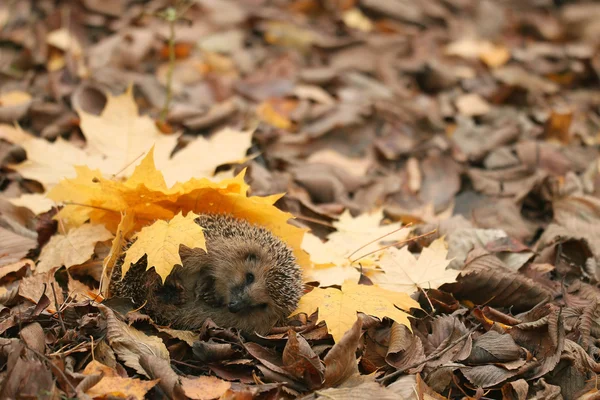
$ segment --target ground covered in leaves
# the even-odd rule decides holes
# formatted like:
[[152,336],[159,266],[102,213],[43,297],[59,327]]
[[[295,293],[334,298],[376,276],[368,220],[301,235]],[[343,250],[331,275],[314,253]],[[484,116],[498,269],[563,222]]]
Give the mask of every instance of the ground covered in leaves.
[[[9,0],[0,3],[0,398],[43,398],[308,399],[598,399],[597,375],[600,371],[600,158],[600,4],[590,0],[203,0],[172,2],[165,0]],[[194,247],[205,246],[201,230],[182,238],[181,231],[196,228],[192,213],[227,212],[269,228],[293,249],[304,272],[307,290],[289,323],[260,336],[207,322],[195,332],[157,325],[140,309],[105,298],[109,271],[132,237],[136,240],[123,257],[134,261],[169,242]],[[150,263],[163,279],[180,260],[177,252],[153,252]]]

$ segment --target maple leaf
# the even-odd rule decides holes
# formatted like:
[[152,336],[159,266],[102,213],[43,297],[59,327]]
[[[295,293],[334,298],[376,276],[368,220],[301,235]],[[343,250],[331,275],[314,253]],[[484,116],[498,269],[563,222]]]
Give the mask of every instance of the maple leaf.
[[131,85],[126,92],[118,96],[113,96],[107,92],[107,101],[105,107],[100,115],[90,114],[83,110],[78,110],[81,130],[88,142],[88,150],[93,153],[103,155],[110,160],[119,170],[124,169],[124,174],[129,175],[128,171],[133,169],[130,165],[155,145],[157,156],[162,159],[168,159],[177,141],[177,135],[164,135],[158,129],[154,121],[148,116],[138,116],[138,108],[132,94]]
[[277,208],[273,204],[283,195],[274,195],[265,197],[247,196],[249,186],[243,181],[244,172],[233,178],[214,182],[206,178],[198,179],[194,178],[182,183],[178,183],[168,189],[161,172],[156,169],[153,159],[153,154],[151,150],[136,168],[130,178],[122,182],[104,178],[100,171],[84,167],[76,167],[77,178],[63,180],[48,193],[48,197],[57,202],[68,202],[56,216],[65,227],[76,227],[88,220],[105,225],[111,232],[115,232],[121,220],[121,213],[126,211],[135,214],[135,225],[133,230],[139,230],[155,219],[169,220],[179,213],[226,213],[264,227],[284,241],[292,248],[300,266],[309,266],[307,254],[300,248],[305,230],[287,223],[294,216]]
[[377,250],[381,249],[386,243],[395,242],[405,239],[410,231],[408,228],[402,230],[400,222],[381,226],[380,222],[383,217],[383,211],[380,209],[373,212],[354,217],[347,211],[340,216],[339,221],[332,223],[338,230],[326,236],[328,240],[324,243],[314,235],[306,234],[302,243],[302,249],[308,253],[315,267],[306,272],[307,280],[320,282],[321,286],[339,285],[347,279],[353,279],[359,276],[356,266],[360,264],[364,266],[375,266],[379,257]]
[[349,330],[358,318],[357,311],[380,318],[387,317],[410,328],[409,314],[400,310],[396,306],[405,310],[412,308],[420,308],[418,303],[412,299],[406,294],[389,291],[377,286],[360,285],[351,281],[345,281],[340,290],[333,288],[315,288],[301,298],[298,308],[292,315],[303,313],[310,315],[318,309],[318,322],[325,321],[327,325],[328,331],[336,342],[340,340],[345,332]]
[[40,261],[37,266],[37,273],[48,272],[54,268],[58,268],[63,265],[68,268],[74,265],[82,264],[90,258],[93,254],[96,243],[110,239],[114,236],[102,225],[94,224],[86,224],[71,230],[65,235],[60,234],[53,236],[43,248],[39,258]]
[[17,198],[8,199],[9,202],[15,206],[24,207],[32,211],[36,215],[49,211],[55,205],[53,201],[47,198],[45,195],[37,193],[32,194],[24,194]]
[[191,248],[200,248],[206,251],[205,238],[201,227],[194,221],[199,215],[190,212],[184,217],[181,212],[169,221],[160,220],[149,226],[144,228],[134,236],[135,241],[127,251],[122,268],[123,277],[127,272],[131,265],[137,262],[142,256],[147,255],[147,269],[154,267],[157,273],[164,281],[175,265],[181,265],[181,258],[179,254],[179,248],[181,244]]
[[225,128],[215,133],[208,139],[200,136],[174,155],[172,159],[156,159],[157,166],[162,172],[167,185],[170,186],[177,182],[182,182],[195,177],[212,177],[217,166],[226,164],[241,163],[247,161],[246,152],[252,141],[252,131],[240,132],[230,128]]
[[453,259],[447,259],[448,252],[444,238],[438,238],[428,247],[423,249],[418,259],[405,247],[400,249],[394,248],[388,248],[382,254],[379,265],[383,269],[383,273],[375,271],[368,274],[372,281],[380,286],[389,290],[411,294],[416,291],[422,289],[436,288],[445,283],[455,282],[460,271],[446,268]]
[[118,171],[117,167],[99,155],[92,155],[59,137],[54,143],[33,136],[17,127],[4,124],[0,126],[0,138],[23,147],[27,155],[27,160],[15,165],[9,165],[25,178],[35,180],[39,182],[48,189],[56,185],[62,179],[76,176],[74,165],[86,165],[90,168],[101,169],[104,173],[111,174]]

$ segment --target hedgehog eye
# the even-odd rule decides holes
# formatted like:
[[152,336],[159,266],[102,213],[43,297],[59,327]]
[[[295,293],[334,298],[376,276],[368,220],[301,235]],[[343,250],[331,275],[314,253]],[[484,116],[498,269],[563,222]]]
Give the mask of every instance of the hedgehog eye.
[[258,260],[258,256],[255,253],[251,252],[252,253],[248,253],[246,257],[246,261],[250,263],[256,262]]
[[246,274],[246,284],[248,285],[254,282],[255,278],[253,273],[250,272]]

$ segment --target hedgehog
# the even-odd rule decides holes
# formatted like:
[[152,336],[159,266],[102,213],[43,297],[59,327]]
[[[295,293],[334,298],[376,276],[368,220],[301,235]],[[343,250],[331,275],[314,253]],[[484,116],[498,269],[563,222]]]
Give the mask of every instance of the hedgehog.
[[130,298],[136,306],[143,307],[145,311],[155,322],[178,329],[191,330],[201,327],[208,317],[219,326],[236,328],[250,333],[267,334],[273,326],[283,322],[296,309],[303,290],[302,274],[291,249],[280,239],[264,228],[226,214],[201,214],[195,221],[204,229],[207,251],[180,246],[181,265],[177,265],[163,283],[153,267],[147,271],[146,256],[142,257],[122,278],[121,268],[124,257],[120,258],[114,268],[109,289],[111,296]]

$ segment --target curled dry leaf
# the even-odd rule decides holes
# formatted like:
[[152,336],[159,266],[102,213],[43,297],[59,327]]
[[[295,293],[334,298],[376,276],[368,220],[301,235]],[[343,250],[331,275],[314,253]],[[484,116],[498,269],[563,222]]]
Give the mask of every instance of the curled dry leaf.
[[346,331],[342,337],[333,347],[324,358],[325,368],[324,387],[333,387],[338,385],[354,375],[358,374],[358,366],[356,358],[356,352],[362,332],[362,318],[357,318],[351,327]]
[[0,253],[0,266],[6,266],[17,262],[27,255],[30,250],[35,248],[37,243],[34,237],[28,237],[19,234],[0,226],[0,241],[2,244],[2,249]]
[[149,376],[140,363],[140,356],[144,354],[156,356],[169,361],[169,353],[165,345],[161,339],[155,336],[149,336],[138,330],[118,320],[113,311],[103,305],[98,306],[107,321],[107,328],[106,337],[108,342],[118,357],[128,366],[144,376]]
[[310,345],[303,337],[291,329],[288,333],[288,339],[282,355],[282,360],[284,365],[283,369],[299,380],[306,383],[309,389],[319,388],[323,383],[325,372],[325,367]]
[[66,268],[83,263],[89,259],[94,253],[94,248],[97,242],[111,239],[113,236],[103,225],[91,224],[86,224],[71,230],[65,235],[54,235],[50,240],[43,248],[39,258],[40,261],[37,266],[37,273],[47,272],[59,268],[64,265]]
[[491,306],[501,306],[512,307],[516,311],[529,309],[540,303],[550,299],[552,294],[542,286],[537,284],[532,280],[508,268],[496,257],[481,249],[472,251],[457,283],[448,285],[445,289],[453,293],[458,299],[466,298],[477,304],[487,304]]

